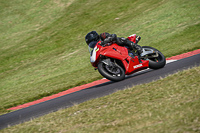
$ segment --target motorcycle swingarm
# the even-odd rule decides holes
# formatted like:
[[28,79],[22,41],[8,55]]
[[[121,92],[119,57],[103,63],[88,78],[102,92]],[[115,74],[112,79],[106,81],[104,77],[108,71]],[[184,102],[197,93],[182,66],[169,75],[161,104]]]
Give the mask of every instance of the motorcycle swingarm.
[[146,48],[144,49],[143,50],[143,54],[142,52],[141,57],[152,58],[158,57],[159,56],[158,51],[155,51],[151,49]]

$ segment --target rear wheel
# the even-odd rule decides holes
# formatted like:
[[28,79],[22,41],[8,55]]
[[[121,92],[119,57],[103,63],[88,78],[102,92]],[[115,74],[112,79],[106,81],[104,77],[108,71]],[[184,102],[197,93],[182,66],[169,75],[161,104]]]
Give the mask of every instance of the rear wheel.
[[166,62],[165,56],[158,50],[152,47],[148,46],[143,46],[142,48],[146,51],[151,50],[155,51],[156,54],[149,55],[145,57],[140,57],[147,60],[149,60],[149,68],[153,69],[157,69],[161,68],[165,66]]
[[100,62],[98,65],[98,70],[101,75],[106,78],[112,81],[119,81],[124,79],[125,77],[125,72],[123,68],[119,65],[117,63],[111,62],[109,65],[103,62]]

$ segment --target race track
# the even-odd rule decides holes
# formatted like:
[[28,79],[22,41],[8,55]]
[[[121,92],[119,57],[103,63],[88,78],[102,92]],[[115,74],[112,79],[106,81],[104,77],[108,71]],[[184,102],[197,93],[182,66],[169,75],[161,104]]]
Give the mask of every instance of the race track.
[[128,87],[131,87],[135,85],[146,83],[166,77],[166,76],[177,72],[178,71],[190,68],[195,66],[199,66],[200,64],[200,54],[198,54],[193,56],[178,60],[179,61],[172,62],[167,64],[164,68],[156,70],[149,69],[141,72],[136,73],[130,76],[126,77],[126,79],[122,81],[118,82],[112,82],[110,81],[94,86],[75,92],[65,95],[43,102],[9,113],[0,116],[0,129],[2,129],[12,125],[15,125],[29,120],[38,117],[58,110],[62,108],[66,108],[75,105],[73,104],[78,104],[88,100],[108,95],[118,90],[122,90]]

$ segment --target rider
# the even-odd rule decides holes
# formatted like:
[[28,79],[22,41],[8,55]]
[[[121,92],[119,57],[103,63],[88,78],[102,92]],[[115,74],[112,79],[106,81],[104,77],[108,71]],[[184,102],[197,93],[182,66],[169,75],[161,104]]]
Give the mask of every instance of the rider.
[[100,34],[100,36],[96,31],[92,31],[90,32],[85,36],[85,40],[88,45],[91,43],[95,43],[95,44],[101,40],[100,45],[105,46],[109,44],[114,43],[118,44],[120,46],[126,46],[132,50],[136,50],[139,58],[140,63],[141,63],[140,56],[140,55],[143,51],[142,52],[142,48],[141,46],[137,44],[140,40],[141,38],[140,36],[136,36],[136,43],[133,42],[128,39],[123,37],[119,38],[116,34],[110,34],[106,32]]

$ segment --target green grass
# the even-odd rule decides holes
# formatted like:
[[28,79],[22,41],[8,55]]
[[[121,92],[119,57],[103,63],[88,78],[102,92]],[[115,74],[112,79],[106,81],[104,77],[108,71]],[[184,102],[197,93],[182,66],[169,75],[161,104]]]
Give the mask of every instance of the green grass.
[[68,132],[72,133],[105,132],[107,133],[120,132],[126,133],[131,132],[159,133],[166,132],[174,132],[172,133],[181,132],[200,132],[200,118],[199,120],[200,112],[200,77],[199,79],[200,71],[200,67],[196,67],[169,76],[163,79],[146,84],[135,86],[125,90],[119,91],[107,96],[91,100],[75,106],[52,113],[19,125],[2,130],[2,133],[11,132],[15,133],[40,132],[44,133],[45,132]]
[[55,1],[45,0],[40,1],[12,0],[5,1],[1,0],[0,3],[0,76],[0,113],[5,113],[7,108],[28,102],[66,90],[72,87],[90,82],[102,78],[98,72],[93,70],[89,62],[89,56],[87,46],[84,41],[84,37],[90,30],[97,30],[98,33],[105,32],[116,33],[117,35],[125,37],[135,33],[142,37],[140,45],[152,46],[163,52],[166,57],[168,57],[200,48],[199,34],[200,32],[200,2],[196,0],[189,1],[187,0],[166,0],[162,1],[158,0],[136,0],[131,2],[127,0],[122,1],[120,0],[111,1],[103,0],[59,0]]

